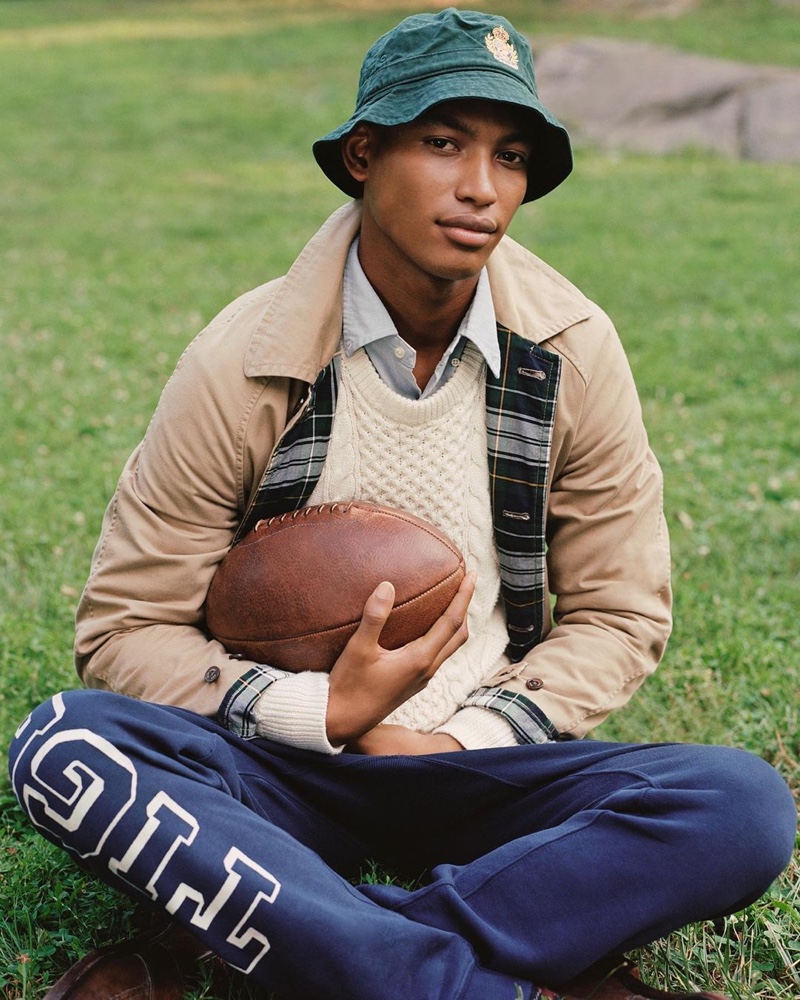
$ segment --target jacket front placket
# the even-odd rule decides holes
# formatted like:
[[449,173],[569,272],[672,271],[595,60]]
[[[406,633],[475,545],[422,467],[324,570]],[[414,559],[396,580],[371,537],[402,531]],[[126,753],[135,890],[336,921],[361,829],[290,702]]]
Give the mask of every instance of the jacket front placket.
[[498,325],[502,364],[498,378],[487,370],[486,404],[489,471],[494,533],[501,574],[501,591],[505,605],[509,642],[506,652],[512,662],[518,662],[541,640],[549,613],[546,573],[546,528],[548,475],[561,366],[560,357]]

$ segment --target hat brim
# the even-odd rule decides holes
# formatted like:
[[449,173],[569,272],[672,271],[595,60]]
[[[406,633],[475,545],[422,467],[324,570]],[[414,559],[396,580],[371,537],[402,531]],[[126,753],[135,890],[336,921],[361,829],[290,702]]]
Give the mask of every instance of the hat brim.
[[342,141],[361,121],[387,126],[406,124],[414,120],[435,105],[451,100],[478,99],[513,105],[529,113],[526,118],[531,130],[532,153],[528,168],[528,185],[523,203],[538,199],[553,190],[570,174],[573,164],[571,145],[566,129],[527,88],[509,79],[507,75],[488,73],[484,70],[473,72],[461,70],[399,85],[356,110],[349,120],[314,143],[313,154],[319,166],[330,180],[347,195],[358,199],[363,193],[363,184],[355,180],[345,166],[341,146]]

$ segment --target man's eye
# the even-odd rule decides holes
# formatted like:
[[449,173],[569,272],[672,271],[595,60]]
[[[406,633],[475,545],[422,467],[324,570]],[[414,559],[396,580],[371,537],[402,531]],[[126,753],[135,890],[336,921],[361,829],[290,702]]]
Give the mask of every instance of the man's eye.
[[527,162],[527,158],[525,154],[519,151],[513,150],[507,150],[500,153],[500,158],[505,162],[515,165],[520,165],[524,166]]
[[429,137],[426,141],[436,149],[443,149],[452,148],[454,144],[453,144],[452,140],[442,137]]

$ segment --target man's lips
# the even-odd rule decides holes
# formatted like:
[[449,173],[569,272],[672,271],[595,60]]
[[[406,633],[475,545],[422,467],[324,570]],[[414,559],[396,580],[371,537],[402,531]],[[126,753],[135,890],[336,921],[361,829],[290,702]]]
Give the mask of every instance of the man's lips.
[[485,247],[491,242],[493,234],[497,231],[497,224],[489,217],[472,214],[462,214],[438,220],[438,225],[444,232],[452,244],[465,249],[479,250]]
[[471,232],[480,233],[491,234],[495,232],[497,228],[496,223],[488,217],[469,214],[463,214],[439,220],[438,224],[444,228],[466,230]]

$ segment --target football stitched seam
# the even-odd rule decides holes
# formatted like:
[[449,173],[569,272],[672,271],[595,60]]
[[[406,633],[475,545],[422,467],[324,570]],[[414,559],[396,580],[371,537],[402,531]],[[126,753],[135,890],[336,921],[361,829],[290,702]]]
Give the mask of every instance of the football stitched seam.
[[[421,519],[416,519],[408,512],[379,505],[369,505],[360,501],[348,501],[349,506],[358,508],[367,512],[375,512],[391,516],[408,524],[421,529],[432,538],[445,544],[450,551],[461,558],[462,554],[453,541],[443,532],[436,533]],[[298,508],[296,519],[290,511],[285,515],[274,515],[279,519],[270,532],[272,537],[290,528],[295,527],[309,526],[314,516],[321,513],[322,508],[345,502],[336,500],[329,505],[323,504],[318,507]],[[281,524],[280,518],[287,515],[287,520]],[[300,514],[305,510],[310,510],[309,514]],[[258,540],[255,536],[249,544]]]

